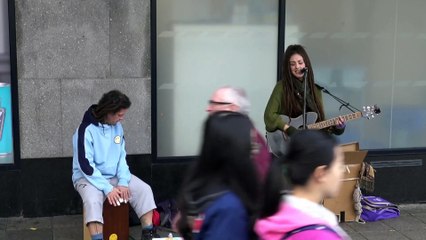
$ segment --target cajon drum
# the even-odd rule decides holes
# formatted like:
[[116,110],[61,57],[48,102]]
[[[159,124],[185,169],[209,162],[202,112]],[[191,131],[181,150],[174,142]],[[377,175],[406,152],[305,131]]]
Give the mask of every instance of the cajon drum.
[[[119,206],[115,207],[109,204],[108,200],[106,200],[103,205],[103,217],[104,221],[103,230],[103,235],[105,240],[129,240],[129,203],[125,204],[123,203]],[[83,218],[84,240],[90,240],[91,238],[89,231],[87,227],[84,223],[84,210],[83,213]]]

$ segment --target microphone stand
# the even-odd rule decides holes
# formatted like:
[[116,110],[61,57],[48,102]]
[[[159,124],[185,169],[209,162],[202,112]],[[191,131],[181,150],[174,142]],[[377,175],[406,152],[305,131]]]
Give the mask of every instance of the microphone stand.
[[304,73],[304,96],[303,100],[304,98],[303,113],[303,129],[306,129],[306,112],[307,96],[307,78],[308,68],[305,68],[303,69]]
[[317,84],[315,85],[323,92],[329,95],[334,99],[342,105],[339,107],[339,111],[344,107],[348,109],[349,110],[354,113],[356,112],[360,112],[362,111],[353,106],[349,103],[336,96],[331,93],[325,88]]

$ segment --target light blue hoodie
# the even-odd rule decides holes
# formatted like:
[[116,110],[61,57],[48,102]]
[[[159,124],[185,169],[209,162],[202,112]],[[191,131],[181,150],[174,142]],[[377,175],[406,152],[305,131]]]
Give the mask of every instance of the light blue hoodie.
[[77,180],[84,177],[92,184],[106,195],[111,192],[113,188],[108,179],[118,177],[118,185],[128,187],[131,176],[126,160],[125,144],[122,125],[118,123],[114,125],[103,124],[97,121],[93,115],[92,110],[96,105],[92,105],[86,112],[82,122],[73,136],[73,172],[72,179],[74,186]]

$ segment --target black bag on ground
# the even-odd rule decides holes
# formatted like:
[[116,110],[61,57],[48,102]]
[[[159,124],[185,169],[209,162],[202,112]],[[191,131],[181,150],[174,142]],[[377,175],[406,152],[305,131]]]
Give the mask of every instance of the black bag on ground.
[[166,200],[161,202],[157,204],[157,210],[160,215],[161,223],[160,221],[160,226],[167,228],[172,228],[173,218],[177,215],[178,211],[177,204],[175,200],[173,199],[168,199]]

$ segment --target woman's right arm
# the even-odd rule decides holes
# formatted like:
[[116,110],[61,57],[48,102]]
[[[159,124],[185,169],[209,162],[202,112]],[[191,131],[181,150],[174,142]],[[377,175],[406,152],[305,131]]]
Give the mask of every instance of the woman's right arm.
[[278,129],[282,131],[284,128],[286,124],[282,118],[279,116],[282,114],[281,109],[283,90],[282,82],[278,82],[275,86],[266,106],[264,114],[264,118],[265,126],[267,131],[272,132]]

